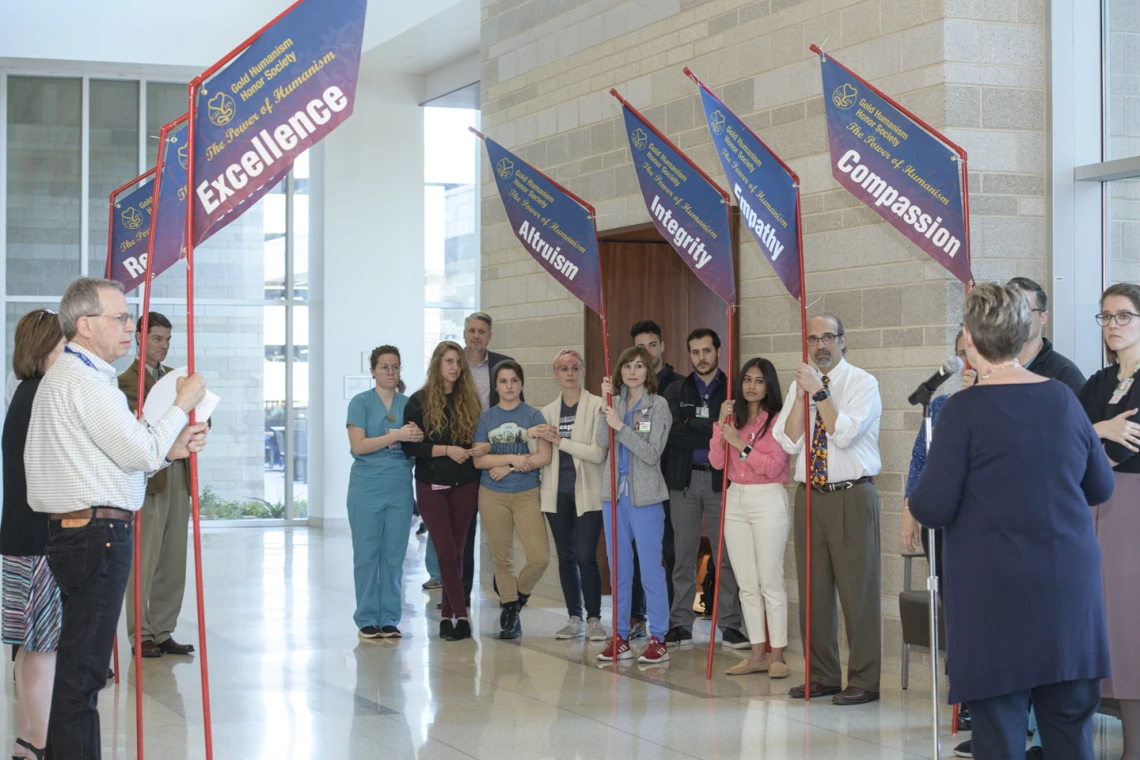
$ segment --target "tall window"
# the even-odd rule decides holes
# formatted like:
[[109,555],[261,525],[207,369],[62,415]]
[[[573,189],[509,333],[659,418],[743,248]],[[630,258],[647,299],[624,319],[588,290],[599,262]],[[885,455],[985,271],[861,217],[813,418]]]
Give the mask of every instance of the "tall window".
[[1103,14],[1103,48],[1105,77],[1103,119],[1105,128],[1103,160],[1107,162],[1132,161],[1130,176],[1105,181],[1106,255],[1106,280],[1109,284],[1122,281],[1140,283],[1140,75],[1133,52],[1140,43],[1140,15],[1135,0],[1105,0]]
[[[203,518],[235,520],[307,518],[308,444],[308,158],[298,158],[291,175],[257,204],[195,251],[197,367],[223,401],[214,414],[210,445],[198,459]],[[109,192],[155,164],[160,127],[186,111],[186,84],[131,78],[18,74],[0,69],[0,99],[5,113],[0,128],[0,180],[6,193],[0,211],[5,233],[0,238],[0,277],[4,283],[6,373],[10,369],[16,321],[29,310],[57,305],[69,281],[81,275],[104,276]],[[151,309],[168,317],[174,326],[167,366],[186,365],[186,267],[179,263],[152,282]],[[142,288],[126,294],[134,312],[141,309]],[[116,364],[121,371],[135,360],[135,350]]]
[[478,88],[476,84],[427,103],[424,108],[425,164],[425,324],[424,328],[425,368],[435,347],[442,339],[462,342],[463,318],[477,308],[479,299],[479,152],[481,146],[468,127],[479,128]]

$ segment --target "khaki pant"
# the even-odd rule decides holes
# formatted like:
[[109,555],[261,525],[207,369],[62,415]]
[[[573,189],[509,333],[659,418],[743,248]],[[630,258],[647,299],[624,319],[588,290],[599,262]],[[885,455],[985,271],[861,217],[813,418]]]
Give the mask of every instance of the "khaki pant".
[[[836,597],[842,606],[849,649],[848,685],[876,692],[880,690],[882,625],[881,620],[881,557],[879,520],[880,502],[875,484],[866,481],[848,489],[832,492],[813,491],[812,496],[811,679],[827,687],[843,686],[838,643],[838,615]],[[805,492],[802,483],[796,490],[794,524],[798,585],[801,600],[806,600],[806,525]],[[801,602],[799,612],[802,636],[805,605]]]
[[[141,623],[141,640],[160,644],[169,639],[176,627],[184,597],[187,565],[188,527],[191,511],[186,460],[179,460],[169,466],[166,487],[160,494],[146,495],[141,512],[141,564],[139,570],[143,611]],[[131,646],[135,644],[134,580],[136,569],[133,564],[126,592],[128,636]]]
[[[517,601],[519,593],[530,594],[544,573],[549,561],[549,545],[546,524],[541,512],[538,488],[516,493],[503,493],[479,486],[478,510],[493,554],[496,584],[503,604]],[[513,536],[517,532],[526,556],[526,563],[516,580],[513,561]]]

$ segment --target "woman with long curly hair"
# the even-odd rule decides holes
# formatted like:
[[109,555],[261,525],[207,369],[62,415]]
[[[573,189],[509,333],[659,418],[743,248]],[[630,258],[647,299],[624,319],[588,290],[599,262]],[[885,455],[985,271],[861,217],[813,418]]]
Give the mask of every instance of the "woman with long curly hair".
[[415,475],[418,506],[435,546],[443,590],[442,594],[440,636],[446,640],[460,640],[472,636],[468,616],[469,599],[465,598],[462,576],[464,543],[469,525],[477,509],[480,474],[471,458],[490,452],[490,445],[476,446],[473,441],[482,409],[463,349],[456,342],[444,341],[437,346],[430,361],[424,387],[410,397],[403,418],[423,431],[423,441],[403,441],[404,452],[416,460]]

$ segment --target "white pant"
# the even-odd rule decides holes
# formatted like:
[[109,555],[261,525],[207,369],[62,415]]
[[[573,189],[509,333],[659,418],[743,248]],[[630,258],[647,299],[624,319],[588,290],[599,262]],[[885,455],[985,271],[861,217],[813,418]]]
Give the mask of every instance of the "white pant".
[[726,497],[726,519],[725,542],[739,588],[739,599],[750,643],[765,644],[765,617],[767,612],[768,628],[772,648],[787,647],[787,596],[784,580],[784,560],[789,528],[789,509],[786,487],[781,484],[759,484],[751,485],[732,483]]

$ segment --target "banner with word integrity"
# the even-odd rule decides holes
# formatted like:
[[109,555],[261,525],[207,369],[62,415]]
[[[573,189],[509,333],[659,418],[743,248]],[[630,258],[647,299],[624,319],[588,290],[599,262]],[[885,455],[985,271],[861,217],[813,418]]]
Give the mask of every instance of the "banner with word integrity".
[[820,53],[826,116],[833,176],[839,183],[964,283],[973,283],[969,257],[969,239],[965,209],[963,151],[934,130],[922,124],[871,85],[826,54]]
[[367,0],[303,0],[266,30],[238,57],[198,89],[196,105],[194,159],[195,194],[193,232],[195,245],[205,238],[208,230],[216,231],[241,214],[252,194],[280,180],[297,156],[311,147],[351,115],[354,105]]
[[588,210],[542,173],[491,139],[484,138],[499,193],[514,234],[541,266],[596,314],[602,315],[601,279],[598,244],[594,222]]
[[768,148],[730,109],[701,83],[700,92],[709,130],[719,158],[740,211],[742,224],[748,229],[787,290],[796,300],[801,297],[801,270],[796,207],[798,190],[796,180]]
[[722,191],[703,175],[694,164],[647,122],[636,110],[623,100],[623,110],[627,136],[641,191],[655,226],[703,283],[729,305],[735,304],[736,294],[728,203]]

